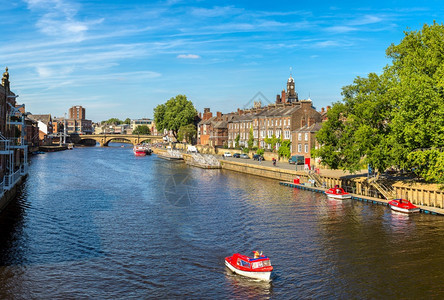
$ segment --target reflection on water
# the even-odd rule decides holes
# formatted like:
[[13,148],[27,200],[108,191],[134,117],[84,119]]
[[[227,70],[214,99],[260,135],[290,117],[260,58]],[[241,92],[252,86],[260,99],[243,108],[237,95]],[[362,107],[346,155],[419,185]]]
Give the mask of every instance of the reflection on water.
[[[346,200],[329,200],[324,195],[281,186],[276,181],[223,170],[204,170],[162,160],[155,156],[134,157],[131,148],[118,146],[107,148],[79,148],[69,151],[44,154],[33,158],[29,176],[19,196],[0,216],[0,299],[25,298],[199,298],[222,299],[365,298],[437,298],[444,295],[442,284],[444,259],[444,218],[424,214],[402,215],[394,213],[387,207]],[[241,277],[232,273],[224,266],[224,258],[236,252],[250,254],[252,250],[258,250],[270,257],[274,268],[271,282],[263,282]]]

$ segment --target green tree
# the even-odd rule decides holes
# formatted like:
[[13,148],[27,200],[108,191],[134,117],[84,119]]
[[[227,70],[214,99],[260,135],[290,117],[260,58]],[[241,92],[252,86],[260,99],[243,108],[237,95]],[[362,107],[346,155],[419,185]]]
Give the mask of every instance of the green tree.
[[281,140],[280,145],[281,143],[281,145],[278,150],[278,152],[279,156],[283,157],[290,158],[291,154],[291,141],[286,140],[284,141]]
[[[392,152],[396,165],[406,169],[414,168],[418,175],[429,181],[444,183],[443,177],[435,172],[442,169],[443,153],[436,150],[444,145],[444,25],[435,23],[431,25],[424,25],[421,31],[405,32],[405,38],[397,45],[392,44],[387,50],[387,54],[392,60],[392,65],[385,72],[391,72],[396,79],[392,88],[392,98],[397,111],[393,112],[391,140],[394,146]],[[430,160],[424,161],[425,157]]]
[[268,137],[264,139],[264,142],[269,145],[271,145],[272,152],[273,151],[277,150],[276,149],[276,144],[279,143],[280,139],[276,138],[275,134],[273,134],[271,138],[268,138]]
[[310,152],[316,157],[321,157],[323,162],[335,169],[339,168],[353,172],[360,170],[368,164],[381,171],[385,170],[391,163],[388,139],[390,131],[389,123],[391,111],[390,98],[386,95],[390,80],[372,73],[366,78],[357,77],[353,84],[342,88],[344,98],[342,103],[335,103],[327,113],[328,121],[324,122],[323,126],[316,136],[319,143],[324,146]]
[[252,149],[254,145],[254,140],[253,129],[254,128],[250,127],[249,136],[249,138],[247,142],[248,146],[249,151],[250,150]]
[[322,147],[312,151],[313,156],[321,157],[323,162],[333,168],[355,171],[369,164],[381,172],[385,171],[387,167],[396,166],[400,168],[413,169],[426,180],[444,183],[442,174],[444,155],[440,148],[444,142],[444,25],[435,23],[431,25],[424,25],[421,31],[405,32],[405,38],[397,45],[391,44],[386,53],[393,63],[385,67],[381,75],[370,73],[367,78],[356,78],[352,84],[343,88],[343,101],[334,104],[327,114],[328,119],[316,136]]
[[187,124],[189,125],[181,126],[178,132],[177,138],[180,142],[184,140],[185,139],[187,143],[192,144],[196,138],[197,130],[195,125],[193,124]]
[[132,134],[145,134],[147,135],[151,134],[150,128],[146,125],[141,125],[137,126],[133,131]]
[[238,133],[235,139],[235,144],[236,146],[234,147],[239,147],[240,136]]
[[123,122],[117,118],[111,118],[109,119],[101,122],[102,124],[113,125],[119,125]]
[[154,112],[154,118],[158,132],[165,130],[171,130],[173,135],[177,140],[177,134],[180,128],[189,124],[193,123],[194,120],[197,114],[197,112],[192,102],[188,100],[185,95],[177,95],[177,96],[168,100],[165,104],[161,104],[155,107]]
[[126,118],[124,122],[122,123],[127,124],[129,124],[127,125],[131,124],[131,119],[130,118]]
[[264,149],[260,148],[261,149],[258,149],[256,153],[259,155],[263,155],[265,153]]

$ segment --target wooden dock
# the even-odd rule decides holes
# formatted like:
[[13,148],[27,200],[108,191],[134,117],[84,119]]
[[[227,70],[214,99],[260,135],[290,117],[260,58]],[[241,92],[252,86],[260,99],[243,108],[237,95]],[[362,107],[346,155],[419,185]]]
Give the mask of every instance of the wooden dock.
[[[350,193],[352,200],[356,200],[358,201],[365,202],[377,205],[382,205],[389,206],[388,201],[389,200],[377,198],[359,195],[354,194]],[[321,193],[325,193],[326,189],[317,187],[313,187],[308,185],[302,184],[297,184],[289,182],[280,181],[279,184],[285,186],[293,188],[297,188],[303,190]],[[428,207],[414,204],[419,207],[421,213],[436,215],[444,216],[444,209]]]

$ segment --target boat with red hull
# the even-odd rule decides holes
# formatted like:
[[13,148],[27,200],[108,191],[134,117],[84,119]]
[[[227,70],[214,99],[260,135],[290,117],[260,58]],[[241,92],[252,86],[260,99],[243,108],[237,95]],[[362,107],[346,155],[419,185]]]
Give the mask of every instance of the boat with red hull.
[[254,258],[249,257],[238,253],[236,253],[231,256],[225,258],[225,265],[233,272],[237,274],[245,276],[251,278],[262,280],[270,280],[271,273],[273,269],[269,258],[263,255],[258,253],[257,251],[253,251],[255,254]]
[[147,145],[141,144],[143,145],[138,144],[133,147],[133,152],[135,156],[144,156],[149,155],[151,154],[151,150]]
[[352,196],[348,193],[344,191],[345,190],[339,187],[335,187],[335,188],[328,189],[325,193],[329,198],[340,199],[350,199],[351,197]]
[[420,212],[420,208],[414,205],[409,201],[405,199],[394,199],[396,200],[391,200],[389,203],[390,208],[395,211],[405,213],[411,213]]

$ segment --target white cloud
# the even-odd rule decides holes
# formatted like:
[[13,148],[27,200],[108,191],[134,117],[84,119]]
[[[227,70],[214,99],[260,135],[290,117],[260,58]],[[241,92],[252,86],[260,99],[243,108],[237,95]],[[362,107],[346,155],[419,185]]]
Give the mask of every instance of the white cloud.
[[197,59],[202,58],[198,55],[192,54],[181,54],[177,56],[177,58],[182,59]]
[[365,25],[377,23],[378,23],[384,20],[381,17],[373,15],[366,15],[362,17],[360,17],[350,22],[349,25]]
[[323,48],[330,47],[336,47],[340,45],[340,43],[336,41],[328,40],[329,41],[324,41],[315,43],[314,46],[317,47]]
[[240,13],[244,10],[238,9],[232,6],[228,6],[222,7],[217,6],[210,9],[204,8],[194,8],[191,10],[191,14],[201,17],[210,17],[229,16]]
[[359,30],[357,28],[349,26],[333,26],[325,29],[327,31],[333,33],[345,33],[355,31]]

